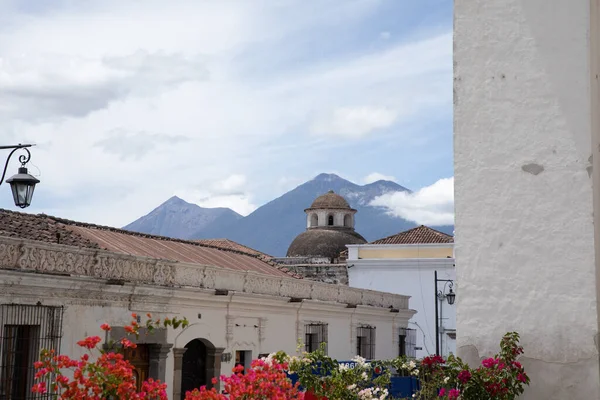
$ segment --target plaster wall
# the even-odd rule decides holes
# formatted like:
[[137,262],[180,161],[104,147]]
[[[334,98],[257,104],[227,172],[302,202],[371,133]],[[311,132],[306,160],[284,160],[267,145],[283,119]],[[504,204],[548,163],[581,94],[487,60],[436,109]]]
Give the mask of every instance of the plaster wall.
[[533,382],[523,399],[599,399],[600,393],[597,340],[598,320],[592,181],[599,171],[592,164],[592,138],[598,130],[591,125],[599,110],[590,106],[598,88],[591,84],[596,62],[592,57],[598,38],[589,0],[457,0],[455,4],[454,61],[455,185],[455,254],[460,293],[457,297],[458,354],[473,363],[496,352],[502,335],[508,331],[520,332],[525,350],[523,362]]
[[410,247],[392,248],[386,248],[382,246],[381,248],[369,248],[359,247],[358,257],[362,258],[377,259],[395,259],[418,258],[440,258],[453,257],[453,246],[443,247],[423,247],[414,245]]
[[[72,357],[77,357],[83,354],[76,342],[86,336],[93,335],[104,337],[104,332],[99,329],[100,324],[106,322],[114,326],[124,326],[130,322],[132,311],[144,316],[148,311],[155,317],[186,317],[191,325],[184,330],[167,330],[167,342],[175,348],[182,348],[190,341],[197,338],[206,339],[216,347],[223,347],[225,353],[232,353],[232,360],[221,364],[221,373],[228,373],[233,367],[236,349],[250,351],[254,359],[260,354],[281,350],[295,354],[299,342],[304,339],[304,322],[317,321],[328,324],[329,355],[342,360],[355,356],[356,325],[364,322],[377,328],[376,358],[394,357],[397,345],[394,341],[394,332],[406,325],[413,312],[405,309],[395,313],[386,308],[359,305],[349,309],[346,304],[318,301],[289,302],[289,298],[245,293],[231,292],[227,295],[217,296],[214,290],[191,288],[174,288],[128,283],[112,285],[101,279],[93,278],[46,275],[4,270],[0,270],[0,304],[36,304],[65,306],[61,352]],[[174,357],[171,351],[166,358],[166,381],[169,385],[169,395],[172,399],[174,363]]]
[[[418,312],[410,319],[408,328],[417,329],[416,346],[422,348],[416,351],[417,359],[436,353],[435,336],[435,292],[434,271],[438,270],[438,279],[455,279],[455,271],[453,265],[454,259],[434,260],[430,259],[414,260],[398,260],[362,259],[360,260],[348,260],[349,265],[353,265],[348,270],[350,287],[400,293],[405,293],[411,296],[411,308]],[[446,301],[439,301],[440,331],[441,342],[440,353],[445,356],[451,353],[456,353],[456,341],[445,333],[448,331],[453,332],[456,328],[456,305],[448,305]],[[444,283],[438,281],[438,290],[444,290]],[[444,292],[448,292],[447,285]],[[456,298],[463,294],[459,293]]]

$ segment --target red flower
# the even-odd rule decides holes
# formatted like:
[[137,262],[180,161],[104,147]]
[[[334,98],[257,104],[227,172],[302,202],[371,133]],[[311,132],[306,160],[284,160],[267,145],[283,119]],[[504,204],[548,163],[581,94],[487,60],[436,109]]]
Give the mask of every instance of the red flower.
[[95,348],[97,344],[101,342],[101,338],[97,336],[92,336],[94,337],[88,337],[82,341],[78,341],[77,344],[82,347],[85,347],[89,349]]
[[105,323],[101,325],[101,329],[105,331],[109,331],[111,330],[111,326],[109,324]]
[[472,375],[471,375],[470,371],[466,370],[464,370],[460,372],[457,377],[460,382],[464,384],[465,384],[470,380]]
[[457,400],[460,395],[460,390],[456,389],[451,389],[448,394],[448,399],[451,400]]
[[123,346],[125,348],[136,348],[137,346],[136,344],[125,338],[122,338],[120,342]]

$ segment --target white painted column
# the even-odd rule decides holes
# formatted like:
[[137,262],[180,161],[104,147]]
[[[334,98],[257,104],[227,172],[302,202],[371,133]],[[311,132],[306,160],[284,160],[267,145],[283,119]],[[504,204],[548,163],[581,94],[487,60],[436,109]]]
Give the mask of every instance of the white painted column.
[[[455,5],[455,141],[456,267],[460,289],[457,293],[457,345],[459,355],[474,363],[496,352],[502,335],[508,331],[519,331],[525,350],[524,364],[533,381],[523,399],[600,399],[600,376],[597,345],[598,313],[591,158],[593,137],[599,129],[591,120],[599,111],[591,106],[592,84],[590,34],[591,22],[590,0],[456,0]],[[591,44],[597,46],[598,38],[593,36]]]

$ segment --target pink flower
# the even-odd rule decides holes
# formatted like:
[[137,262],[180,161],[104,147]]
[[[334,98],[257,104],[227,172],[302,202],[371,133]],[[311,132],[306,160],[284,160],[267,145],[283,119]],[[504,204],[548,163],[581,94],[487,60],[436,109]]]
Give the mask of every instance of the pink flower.
[[125,338],[122,338],[121,340],[121,344],[126,348],[136,348],[137,346],[136,344]]
[[498,360],[497,360],[493,358],[487,358],[489,359],[485,359],[482,361],[482,365],[486,368],[491,368],[498,363]]
[[458,375],[458,380],[462,383],[464,384],[468,382],[471,378],[471,373],[467,370],[462,370]]
[[445,393],[446,395],[446,390],[445,388],[441,388],[439,391],[438,396],[440,397],[444,397]]
[[451,400],[457,400],[460,395],[460,390],[456,389],[451,389],[448,394],[448,399]]
[[527,375],[524,373],[519,373],[517,376],[517,380],[519,380],[521,382],[526,383],[527,379]]

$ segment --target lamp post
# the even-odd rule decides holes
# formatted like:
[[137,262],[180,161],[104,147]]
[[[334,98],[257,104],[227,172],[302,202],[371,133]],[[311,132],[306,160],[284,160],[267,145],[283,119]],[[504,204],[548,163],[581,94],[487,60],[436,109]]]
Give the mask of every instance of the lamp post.
[[26,166],[32,156],[28,148],[34,146],[33,144],[19,144],[15,145],[0,146],[0,150],[12,149],[7,159],[2,176],[0,180],[0,185],[4,182],[9,162],[13,154],[18,150],[24,150],[27,154],[19,155],[19,162],[21,163],[21,167],[17,170],[19,172],[5,181],[10,185],[15,205],[21,208],[25,208],[30,205],[36,184],[40,182],[39,180],[28,173]]
[[[453,280],[437,279],[437,271],[434,271],[434,280],[435,302],[435,323],[436,345],[436,355],[440,355],[440,347],[439,326],[438,305],[438,301],[442,301],[445,297],[449,305],[454,304],[456,295],[453,291]],[[446,282],[442,291],[438,290],[438,282]],[[449,287],[449,291],[447,294],[445,293],[446,285],[450,286]]]

